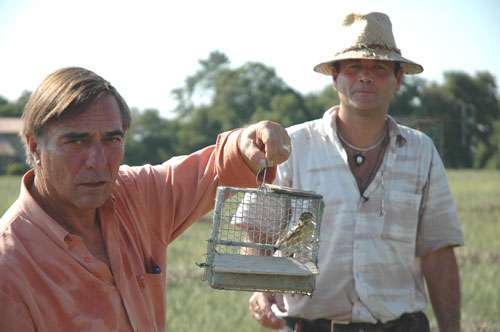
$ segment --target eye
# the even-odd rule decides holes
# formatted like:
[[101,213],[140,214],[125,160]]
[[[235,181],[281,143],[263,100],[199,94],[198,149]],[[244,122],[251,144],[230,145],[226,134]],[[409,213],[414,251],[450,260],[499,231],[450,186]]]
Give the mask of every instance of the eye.
[[354,74],[360,71],[361,69],[361,65],[358,63],[353,62],[345,65],[344,69],[347,75],[348,74]]
[[381,64],[377,64],[375,68],[378,73],[384,73],[389,71],[389,68],[386,66]]
[[84,139],[78,138],[74,139],[71,139],[66,142],[68,144],[78,145],[82,145],[84,143]]
[[123,138],[124,137],[118,136],[112,136],[107,139],[108,142],[113,143],[118,143],[122,142]]

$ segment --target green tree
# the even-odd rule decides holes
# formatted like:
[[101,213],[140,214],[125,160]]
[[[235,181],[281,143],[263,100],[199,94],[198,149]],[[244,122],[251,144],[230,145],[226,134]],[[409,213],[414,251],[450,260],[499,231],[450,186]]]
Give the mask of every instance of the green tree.
[[417,113],[430,119],[434,119],[436,126],[440,126],[440,130],[435,141],[443,157],[445,165],[452,168],[472,167],[473,154],[469,142],[470,136],[467,135],[460,119],[460,111],[457,106],[453,97],[448,94],[442,85],[433,83],[426,86],[421,92],[419,97],[421,102],[420,109]]
[[[267,119],[272,118],[279,121],[280,115],[288,114],[290,122],[294,122],[294,116],[303,112],[305,107],[301,95],[285,84],[283,80],[277,76],[274,69],[260,63],[250,62],[238,68],[221,72],[221,74],[215,82],[213,102],[212,105],[215,117],[219,119],[223,130],[227,130],[231,128],[243,126],[258,119]],[[256,116],[253,115],[257,112]]]
[[20,117],[29,98],[32,93],[28,91],[24,91],[18,99],[14,102],[10,102],[4,97],[0,96],[0,117]]
[[[493,169],[500,169],[500,120],[498,120],[493,123],[493,131],[489,138],[489,146],[493,146],[494,150],[492,155],[487,161],[484,168]],[[477,149],[481,151],[485,147],[481,144]]]
[[176,134],[178,123],[176,120],[171,121],[160,117],[159,112],[155,109],[147,109],[141,113],[136,109],[132,109],[132,123],[127,135],[125,143],[125,163],[132,165],[141,165],[146,163],[155,164],[161,163],[175,155],[176,155]]
[[325,111],[331,107],[339,104],[338,94],[332,85],[328,85],[322,90],[318,93],[310,93],[305,96],[305,103],[307,111],[307,119],[300,122],[316,119],[322,117]]
[[[226,55],[218,51],[212,51],[206,59],[199,60],[199,69],[185,79],[183,86],[171,91],[178,104],[175,109],[176,118],[170,120],[162,119],[156,110],[134,111],[134,120],[127,143],[127,161],[134,164],[149,162],[161,162],[174,155],[186,154],[214,143],[218,133],[265,119],[272,120],[287,126],[319,118],[330,107],[339,103],[336,91],[329,85],[319,92],[302,95],[286,84],[277,74],[273,68],[257,62],[248,62],[236,68],[232,68]],[[500,106],[495,78],[487,72],[480,72],[473,76],[460,72],[446,72],[443,84],[429,83],[422,79],[410,77],[404,81],[390,108],[390,113],[399,118],[404,118],[433,138],[444,159],[446,167],[495,167],[498,163]]]
[[444,80],[442,84],[433,83],[429,84],[421,79],[408,79],[404,82],[391,107],[391,113],[395,115],[414,119],[414,123],[419,123],[419,128],[431,136],[444,156],[444,160],[447,167],[476,167],[483,168],[496,153],[498,147],[496,139],[490,139],[493,134],[495,121],[500,119],[500,111],[498,94],[495,79],[490,73],[480,72],[473,76],[465,73],[452,71],[444,73]]
[[207,106],[199,106],[189,119],[189,121],[184,121],[180,122],[175,133],[176,143],[176,153],[181,155],[188,154],[194,151],[215,143],[217,135],[222,131],[222,126],[218,119],[212,115],[213,109]]
[[226,55],[218,51],[212,51],[206,59],[199,60],[200,69],[194,74],[186,78],[184,86],[172,90],[172,94],[177,103],[177,105],[174,111],[178,116],[183,117],[190,115],[195,108],[195,103],[211,97],[206,95],[214,92],[215,80],[219,77],[220,73],[227,69],[229,64],[229,60]]
[[277,122],[286,127],[309,120],[309,115],[303,98],[298,94],[294,92],[277,95],[271,98],[270,109],[265,109],[259,106],[252,116],[251,122],[257,122],[263,120],[269,120]]
[[494,123],[500,119],[500,105],[495,78],[489,72],[478,72],[474,77],[462,72],[446,72],[445,78],[444,88],[449,95],[453,97],[455,104],[455,108],[459,110],[461,120],[468,136],[467,140],[474,152],[474,166],[480,168],[484,168],[489,159],[493,157],[498,148],[490,138],[494,131]]
[[404,117],[412,116],[413,117],[420,116],[424,116],[423,112],[424,108],[421,107],[421,95],[427,84],[425,80],[417,77],[405,77],[403,82],[393,101],[390,106],[390,114],[395,116]]
[[200,69],[186,79],[183,87],[174,90],[173,94],[177,101],[176,111],[179,117],[180,125],[177,132],[177,141],[182,152],[187,152],[214,142],[217,133],[234,128],[241,127],[253,122],[265,119],[275,120],[285,125],[289,125],[309,119],[309,113],[303,97],[284,82],[276,73],[274,69],[263,64],[255,62],[249,62],[237,68],[230,68],[228,58],[222,53],[216,51],[211,53],[207,59],[200,61]]

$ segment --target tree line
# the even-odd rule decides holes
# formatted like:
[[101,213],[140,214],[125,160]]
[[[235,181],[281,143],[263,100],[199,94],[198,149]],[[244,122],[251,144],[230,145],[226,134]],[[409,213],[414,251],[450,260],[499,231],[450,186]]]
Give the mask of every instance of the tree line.
[[[131,165],[138,165],[146,163],[160,163],[176,155],[182,155],[214,143],[218,133],[265,119],[272,120],[288,126],[321,117],[326,109],[339,103],[337,96],[331,85],[318,92],[306,94],[301,94],[288,85],[277,74],[273,68],[258,62],[248,62],[236,68],[231,67],[228,57],[219,51],[212,51],[208,57],[199,61],[199,68],[184,80],[184,84],[171,92],[177,105],[169,118],[162,117],[157,109],[140,110],[132,108],[132,124],[126,139],[126,151],[125,162]],[[407,77],[390,108],[390,114],[405,124],[416,127],[431,136],[443,157],[446,166],[452,168],[489,168],[500,169],[500,100],[495,77],[487,71],[478,72],[473,75],[458,71],[444,72],[443,83],[430,82],[417,77]],[[29,96],[28,91],[13,103],[0,96],[0,116],[19,116]]]

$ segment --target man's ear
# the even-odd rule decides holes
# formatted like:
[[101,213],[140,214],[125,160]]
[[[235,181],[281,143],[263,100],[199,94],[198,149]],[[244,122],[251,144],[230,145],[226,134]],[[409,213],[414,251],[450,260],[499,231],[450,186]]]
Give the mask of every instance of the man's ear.
[[334,82],[336,81],[338,74],[337,70],[335,66],[331,66],[331,75]]
[[336,89],[336,82],[338,75],[337,67],[332,65],[331,68],[331,74],[333,87]]
[[40,155],[39,151],[40,149],[39,144],[39,140],[33,136],[32,135],[28,135],[27,134],[26,139],[28,150],[34,162],[38,165],[40,164]]
[[404,70],[401,68],[398,73],[396,77],[397,83],[396,88],[396,92],[399,91],[400,88],[404,81]]
[[336,80],[337,76],[336,72],[335,75],[332,71],[332,84],[334,88],[335,90],[336,88]]

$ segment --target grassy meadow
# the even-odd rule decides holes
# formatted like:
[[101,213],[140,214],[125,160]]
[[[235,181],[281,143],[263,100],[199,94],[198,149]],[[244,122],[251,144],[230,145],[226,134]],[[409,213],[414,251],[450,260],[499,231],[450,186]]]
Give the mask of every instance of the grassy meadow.
[[[459,216],[465,234],[466,246],[457,250],[461,274],[462,294],[462,321],[464,331],[500,331],[500,171],[450,170],[448,173],[451,189],[457,204]],[[168,330],[176,332],[192,331],[231,332],[270,331],[259,328],[247,312],[249,292],[220,291],[211,289],[206,282],[201,281],[203,269],[196,267],[195,262],[205,262],[206,242],[209,236],[210,220],[205,220],[195,224],[170,246],[168,253],[169,258],[167,312]],[[20,177],[0,177],[0,214],[4,212],[17,196]]]

